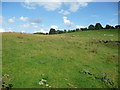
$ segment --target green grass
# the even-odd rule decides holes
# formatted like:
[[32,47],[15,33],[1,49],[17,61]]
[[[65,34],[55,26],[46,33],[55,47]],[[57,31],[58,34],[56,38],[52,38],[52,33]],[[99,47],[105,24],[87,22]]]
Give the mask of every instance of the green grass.
[[[43,78],[47,78],[47,82],[51,87],[52,88],[105,88],[118,87],[118,45],[109,43],[107,44],[101,43],[97,43],[97,41],[102,40],[107,40],[118,41],[118,30],[100,30],[96,31],[88,31],[69,33],[62,34],[56,35],[39,35],[31,34],[9,33],[3,33],[3,39],[2,37],[3,42],[2,53],[2,70],[3,70],[2,74],[9,74],[11,79],[9,83],[13,84],[13,88],[47,88],[46,86],[38,85],[39,81]],[[95,76],[100,77],[102,77],[102,73],[105,73],[110,79],[114,84],[114,85],[107,84],[105,83],[100,79],[96,79]],[[84,70],[88,71],[94,75],[85,74],[83,71],[86,71]]]

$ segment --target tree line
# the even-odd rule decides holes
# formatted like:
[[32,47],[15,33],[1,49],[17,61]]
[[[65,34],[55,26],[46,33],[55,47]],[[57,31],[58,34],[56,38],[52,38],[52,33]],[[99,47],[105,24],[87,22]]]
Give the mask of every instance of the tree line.
[[33,33],[36,34],[41,34],[46,35],[51,34],[49,35],[54,34],[59,34],[66,33],[75,32],[82,31],[95,30],[109,29],[120,29],[120,25],[112,26],[107,24],[104,28],[100,23],[95,23],[97,24],[93,25],[92,24],[87,27],[88,28],[77,28],[73,30],[67,30],[69,31],[65,30],[56,30],[53,28],[50,29],[49,33],[41,33],[43,32]]

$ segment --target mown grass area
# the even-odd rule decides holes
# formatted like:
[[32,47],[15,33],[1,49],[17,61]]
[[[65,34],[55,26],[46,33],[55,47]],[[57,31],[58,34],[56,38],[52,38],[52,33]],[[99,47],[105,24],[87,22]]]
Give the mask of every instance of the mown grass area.
[[[104,40],[105,41],[118,41],[118,30],[100,30],[96,31],[88,31],[69,33],[54,35],[38,35],[32,34],[10,33],[3,33],[2,36],[3,36],[2,41],[3,46],[2,49],[2,74],[10,74],[9,78],[11,79],[9,83],[13,84],[13,88],[107,88],[118,87],[118,50],[119,43],[117,42],[109,42],[105,43],[100,41]],[[37,84],[39,83],[41,79],[43,79],[47,80],[47,82],[48,86]]]

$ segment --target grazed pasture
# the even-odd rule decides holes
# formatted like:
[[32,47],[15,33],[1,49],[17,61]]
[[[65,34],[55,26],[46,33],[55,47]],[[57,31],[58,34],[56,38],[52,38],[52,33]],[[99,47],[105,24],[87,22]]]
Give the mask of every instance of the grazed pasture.
[[[3,36],[2,41],[3,46],[2,51],[2,68],[3,72],[2,73],[3,75],[7,74],[10,76],[7,78],[12,79],[7,83],[13,84],[13,88],[105,88],[118,87],[118,49],[119,44],[118,39],[118,30],[97,30],[95,31],[87,31],[70,33],[54,35],[41,35],[18,33],[3,33],[2,36]],[[44,83],[45,84],[40,84],[40,83]]]

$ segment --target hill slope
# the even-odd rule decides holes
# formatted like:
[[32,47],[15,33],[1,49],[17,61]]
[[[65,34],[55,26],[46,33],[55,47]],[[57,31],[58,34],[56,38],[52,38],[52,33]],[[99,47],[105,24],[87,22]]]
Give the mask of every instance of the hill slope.
[[5,74],[9,74],[10,76],[11,81],[9,83],[13,84],[14,89],[15,88],[41,88],[48,87],[48,86],[38,84],[41,79],[43,79],[47,80],[47,85],[48,83],[49,87],[55,88],[96,88],[117,87],[118,85],[117,81],[118,79],[118,42],[108,42],[111,41],[118,41],[118,30],[102,30],[98,31],[89,31],[70,33],[55,35],[37,35],[31,34],[9,33],[3,33],[3,48],[2,53],[3,57],[2,61],[3,67],[3,75]]

